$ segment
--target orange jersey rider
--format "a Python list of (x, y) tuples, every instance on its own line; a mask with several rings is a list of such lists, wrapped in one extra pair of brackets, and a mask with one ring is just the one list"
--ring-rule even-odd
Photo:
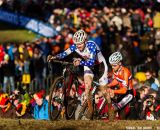
[(131, 71), (130, 73), (129, 69), (123, 66), (119, 66), (121, 67), (116, 71), (118, 72), (114, 72), (113, 70), (114, 77), (113, 81), (106, 86), (111, 87), (118, 85), (119, 87), (119, 89), (118, 90), (114, 90), (114, 93), (117, 94), (124, 94), (128, 91), (126, 90), (131, 90), (133, 89), (132, 78)]
[(122, 57), (121, 53), (120, 52), (116, 52), (112, 54), (109, 58), (109, 63), (111, 64), (113, 72), (114, 78), (112, 82), (107, 85), (110, 89), (111, 88), (115, 86), (117, 86), (120, 88), (116, 90), (111, 90), (112, 93), (120, 95), (120, 99), (116, 105), (117, 109), (121, 109), (129, 103), (131, 102), (134, 96), (132, 81), (132, 75), (128, 68), (124, 67), (121, 62), (123, 58)]

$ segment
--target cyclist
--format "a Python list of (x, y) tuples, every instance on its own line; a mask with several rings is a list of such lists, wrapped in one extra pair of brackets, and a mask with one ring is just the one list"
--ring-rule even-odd
[[(108, 86), (108, 91), (110, 94), (112, 98), (113, 96), (118, 94), (120, 96), (118, 100), (118, 103), (113, 105), (115, 112), (116, 110), (120, 110), (124, 107), (129, 103), (131, 102), (134, 96), (134, 94), (132, 82), (132, 77), (131, 73), (128, 68), (124, 67), (122, 64), (122, 58), (123, 60), (121, 53), (119, 52), (114, 52), (109, 58), (109, 63), (111, 64), (113, 72), (114, 78), (107, 86)], [(117, 84), (119, 88), (116, 90), (111, 89), (112, 87), (117, 86)]]
[[(93, 109), (92, 107), (90, 97), (91, 99), (91, 93), (90, 91), (94, 75), (92, 68), (96, 65), (98, 64), (102, 67), (103, 65), (103, 70), (104, 70), (102, 75), (99, 79), (99, 83), (102, 89), (108, 83), (107, 72), (108, 74), (108, 67), (105, 59), (100, 50), (100, 49), (97, 44), (93, 41), (87, 41), (87, 35), (85, 31), (81, 29), (76, 32), (75, 33), (73, 36), (73, 40), (74, 44), (69, 47), (71, 48), (69, 48), (63, 52), (55, 56), (48, 56), (48, 61), (55, 59), (62, 59), (67, 56), (73, 52), (77, 52), (83, 59), (83, 60), (79, 58), (74, 58), (73, 64), (76, 66), (84, 66), (84, 74), (85, 92), (88, 103), (90, 114), (88, 114), (88, 118), (90, 118), (92, 117)], [(105, 91), (104, 90), (104, 89), (101, 90)]]

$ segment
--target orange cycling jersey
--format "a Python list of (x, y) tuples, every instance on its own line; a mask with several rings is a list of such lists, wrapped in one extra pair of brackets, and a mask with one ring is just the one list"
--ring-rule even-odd
[(118, 85), (120, 88), (118, 90), (114, 90), (114, 93), (117, 94), (126, 94), (127, 90), (131, 90), (133, 89), (132, 78), (131, 72), (130, 72), (128, 68), (121, 66), (121, 67), (117, 72), (113, 72), (114, 76), (114, 78), (112, 82), (107, 85), (108, 87), (112, 87)]

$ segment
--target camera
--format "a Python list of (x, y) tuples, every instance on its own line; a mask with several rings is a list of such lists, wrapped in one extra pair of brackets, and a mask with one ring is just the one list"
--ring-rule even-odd
[(146, 103), (147, 108), (148, 107), (151, 107), (153, 105), (153, 101), (152, 100), (148, 100)]
[(146, 105), (147, 107), (151, 107), (153, 104), (153, 99), (154, 99), (153, 95), (148, 95), (146, 99)]

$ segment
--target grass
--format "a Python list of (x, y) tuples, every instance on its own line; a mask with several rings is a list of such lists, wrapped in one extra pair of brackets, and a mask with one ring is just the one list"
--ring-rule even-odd
[(23, 28), (18, 27), (7, 23), (1, 22), (0, 23), (0, 43), (16, 42), (17, 43), (28, 41), (32, 41), (35, 37), (36, 39), (37, 34), (36, 34), (31, 31), (27, 30)]
[(122, 120), (109, 122), (99, 121), (82, 121), (78, 120), (78, 121), (71, 120), (53, 121), (42, 121), (26, 119), (0, 119), (0, 129), (3, 130), (159, 130), (160, 128), (160, 121), (146, 121), (142, 120), (128, 121)]

